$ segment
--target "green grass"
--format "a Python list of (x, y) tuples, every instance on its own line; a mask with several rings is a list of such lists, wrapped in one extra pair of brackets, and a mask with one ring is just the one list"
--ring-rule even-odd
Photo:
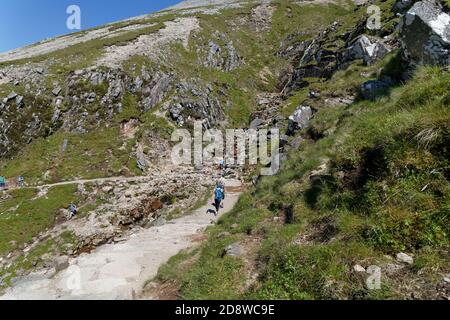
[(0, 203), (0, 255), (3, 255), (14, 250), (31, 241), (33, 237), (53, 226), (55, 221), (55, 217), (59, 209), (66, 208), (72, 202), (77, 203), (80, 199), (76, 195), (77, 185), (70, 185), (51, 188), (46, 196), (38, 198), (33, 200), (37, 191), (29, 189), (24, 189), (14, 190), (11, 194), (12, 198), (4, 202)]
[[(389, 95), (373, 102), (361, 101), (347, 107), (320, 109), (311, 125), (327, 131), (327, 125), (336, 127), (334, 131), (316, 142), (306, 141), (297, 152), (292, 152), (282, 171), (276, 176), (263, 178), (256, 188), (243, 195), (234, 210), (220, 219), (218, 225), (208, 230), (208, 240), (200, 249), (195, 262), (175, 275), (183, 298), (315, 299), (371, 299), (404, 298), (410, 295), (401, 283), (421, 278), (434, 283), (441, 280), (435, 273), (444, 274), (449, 272), (450, 220), (448, 169), (450, 74), (436, 68), (421, 68), (407, 85), (395, 87)], [(231, 273), (242, 274), (245, 266), (221, 257), (225, 245), (256, 235), (262, 238), (258, 253), (259, 277), (256, 283), (244, 293), (241, 289), (245, 279), (229, 277)], [(401, 277), (384, 275), (381, 290), (367, 290), (363, 277), (359, 277), (351, 270), (355, 264), (383, 266), (386, 262), (385, 255), (394, 255), (402, 250), (415, 255), (414, 265), (404, 271)], [(276, 223), (270, 217), (283, 215), (283, 204), (294, 204), (294, 222), (290, 224)], [(309, 180), (309, 173), (322, 163), (324, 159), (329, 159), (328, 174), (314, 183)], [(347, 73), (339, 73), (331, 80), (328, 93), (339, 87), (345, 89), (340, 77), (349, 77)], [(168, 269), (174, 270), (186, 260), (179, 256)], [(220, 283), (220, 274), (228, 281), (226, 285)], [(165, 280), (172, 278), (167, 271)]]
[[(59, 132), (47, 138), (41, 138), (24, 148), (20, 157), (12, 160), (4, 160), (0, 162), (0, 168), (6, 177), (14, 179), (19, 175), (23, 175), (26, 183), (32, 184), (44, 182), (48, 183), (83, 178), (87, 179), (130, 174), (125, 169), (133, 163), (129, 156), (132, 145), (132, 141), (125, 142), (121, 136), (118, 127), (111, 127), (97, 130), (86, 134), (80, 134)], [(62, 152), (64, 140), (68, 141), (66, 150)], [(121, 145), (125, 145), (125, 150), (120, 149)]]
[(4, 269), (0, 270), (0, 276), (4, 284), (0, 285), (0, 289), (5, 288), (11, 285), (11, 280), (20, 274), (28, 272), (37, 267), (42, 267), (43, 264), (50, 262), (51, 258), (61, 254), (63, 255), (67, 253), (68, 248), (72, 248), (77, 245), (77, 239), (75, 235), (70, 232), (64, 232), (56, 238), (49, 239), (38, 245), (25, 254), (16, 259), (10, 266)]

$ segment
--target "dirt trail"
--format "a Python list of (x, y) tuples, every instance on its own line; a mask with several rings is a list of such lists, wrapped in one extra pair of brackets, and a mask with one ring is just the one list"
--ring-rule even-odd
[[(102, 183), (113, 182), (133, 182), (146, 181), (151, 179), (154, 177), (151, 175), (146, 175), (142, 176), (131, 176), (133, 177), (120, 176), (103, 178), (85, 179), (81, 179), (66, 181), (59, 182), (50, 184), (36, 185), (26, 185), (21, 189), (47, 189), (58, 186), (62, 186), (76, 184)], [(16, 186), (12, 186), (5, 190), (13, 190), (20, 188)]]
[[(212, 204), (208, 204), (186, 216), (171, 221), (161, 226), (144, 229), (132, 235), (121, 243), (101, 246), (91, 253), (82, 255), (72, 260), (68, 268), (51, 277), (45, 274), (34, 273), (20, 280), (2, 296), (0, 300), (11, 299), (41, 299), (45, 300), (56, 299), (99, 299), (103, 300), (116, 299), (133, 299), (140, 293), (146, 281), (153, 278), (157, 274), (158, 268), (179, 251), (194, 246), (195, 236), (219, 218), (207, 213), (207, 209), (212, 209)], [(236, 180), (229, 180), (225, 183), (228, 191), (227, 197), (220, 215), (229, 212), (234, 206), (239, 198), (241, 183)]]

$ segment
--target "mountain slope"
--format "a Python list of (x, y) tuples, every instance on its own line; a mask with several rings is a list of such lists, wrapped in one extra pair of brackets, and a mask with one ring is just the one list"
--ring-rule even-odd
[[(208, 231), (208, 239), (193, 251), (183, 252), (162, 268), (156, 282), (173, 284), (180, 298), (269, 298), (273, 299), (442, 298), (448, 297), (449, 243), (448, 123), (449, 115), (448, 40), (445, 35), (449, 24), (439, 24), (447, 9), (431, 2), (373, 1), (381, 10), (381, 28), (374, 30), (366, 29), (368, 1), (357, 5), (351, 1), (279, 1), (188, 1), (164, 11), (47, 41), (0, 57), (0, 160), (0, 173), (11, 182), (23, 175), (27, 185), (35, 188), (2, 192), (0, 203), (0, 274), (6, 287), (31, 270), (52, 267), (55, 255), (75, 257), (138, 229), (184, 213), (197, 206), (214, 183), (215, 169), (207, 166), (202, 170), (175, 168), (170, 162), (170, 136), (174, 128), (192, 128), (194, 120), (202, 120), (204, 128), (252, 128), (277, 127), (282, 130), (282, 170), (277, 176), (258, 177), (258, 168), (247, 166), (231, 173), (254, 183), (241, 198), (234, 210)], [(143, 181), (61, 186), (45, 189), (46, 184), (94, 178), (143, 176)], [(79, 219), (67, 222), (60, 210), (75, 201), (83, 211)], [(381, 289), (371, 290), (366, 283), (373, 266), (381, 268)], [(433, 38), (439, 45), (427, 45)]]

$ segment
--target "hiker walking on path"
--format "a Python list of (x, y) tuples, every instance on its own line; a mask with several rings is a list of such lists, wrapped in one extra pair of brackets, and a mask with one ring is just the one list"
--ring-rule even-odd
[(215, 215), (217, 215), (221, 206), (221, 203), (224, 199), (224, 189), (220, 186), (216, 186), (214, 194), (215, 197), (214, 204), (216, 210)]
[(223, 192), (223, 196), (220, 206), (220, 208), (223, 208), (223, 202), (225, 199), (225, 179), (222, 174), (222, 176), (217, 182), (216, 187), (220, 187), (221, 188)]
[(5, 187), (5, 178), (2, 176), (0, 176), (0, 189), (6, 188)]

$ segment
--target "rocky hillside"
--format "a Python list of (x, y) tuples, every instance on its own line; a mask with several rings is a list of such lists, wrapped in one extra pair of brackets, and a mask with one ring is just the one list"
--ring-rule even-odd
[[(0, 174), (11, 180), (22, 174), (28, 186), (40, 188), (15, 190), (0, 194), (0, 285), (7, 286), (30, 270), (51, 264), (55, 255), (74, 256), (107, 242), (119, 241), (122, 235), (195, 207), (213, 181), (209, 167), (201, 171), (186, 169), (177, 177), (178, 170), (169, 166), (170, 136), (175, 127), (191, 128), (195, 120), (202, 120), (205, 128), (250, 128), (279, 127), (283, 133), (281, 144), (283, 168), (277, 176), (263, 178), (247, 173), (259, 168), (246, 167), (243, 172), (253, 184), (232, 213), (221, 219), (208, 233), (208, 240), (195, 250), (181, 253), (162, 268), (153, 288), (168, 288), (180, 298), (338, 298), (449, 298), (449, 183), (448, 179), (450, 26), (447, 1), (378, 1), (230, 1), (187, 1), (161, 12), (54, 39), (0, 55)], [(75, 224), (65, 221), (62, 209), (75, 200), (84, 213)], [(366, 282), (374, 265), (381, 270), (381, 289), (370, 290)], [(371, 18), (367, 8), (375, 3), (380, 9), (380, 28), (366, 28)], [(74, 187), (57, 183), (91, 179)], [(121, 177), (121, 182), (103, 179)]]

